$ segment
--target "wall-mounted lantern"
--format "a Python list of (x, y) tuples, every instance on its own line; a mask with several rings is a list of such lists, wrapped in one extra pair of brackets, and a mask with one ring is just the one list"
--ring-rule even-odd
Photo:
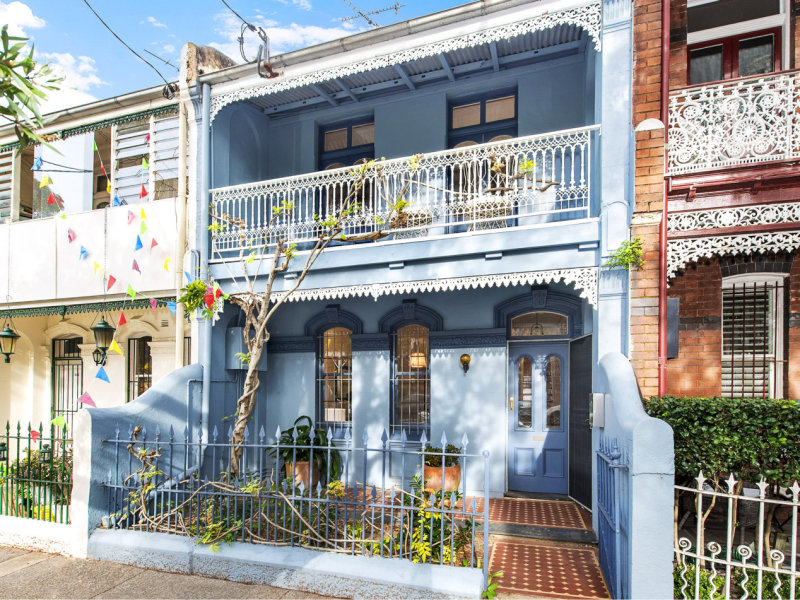
[(4, 354), (4, 363), (10, 363), (10, 356), (14, 353), (16, 341), (20, 336), (13, 328), (13, 324), (9, 315), (7, 318), (5, 328), (0, 333), (0, 354)]
[(92, 354), (96, 366), (104, 365), (106, 360), (107, 351), (113, 339), (114, 334), (116, 330), (114, 326), (107, 323), (102, 315), (99, 322), (91, 328), (94, 334), (96, 348)]
[(5, 463), (7, 459), (7, 443), (5, 442), (0, 442), (0, 463)]
[(471, 359), (470, 355), (465, 353), (460, 356), (460, 363), (462, 367), (465, 374), (466, 374), (469, 369)]

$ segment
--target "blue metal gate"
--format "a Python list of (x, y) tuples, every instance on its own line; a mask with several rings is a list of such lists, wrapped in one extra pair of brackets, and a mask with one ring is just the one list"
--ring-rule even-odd
[(613, 598), (630, 598), (630, 538), (629, 534), (630, 514), (630, 476), (627, 458), (620, 450), (616, 438), (601, 436), (599, 449), (597, 453), (598, 519), (599, 557), (601, 569)]

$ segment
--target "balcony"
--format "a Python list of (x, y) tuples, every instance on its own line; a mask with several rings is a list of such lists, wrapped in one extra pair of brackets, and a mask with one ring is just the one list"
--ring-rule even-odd
[(800, 95), (798, 91), (800, 72), (795, 71), (687, 87), (670, 92), (669, 116), (668, 175), (675, 176), (715, 169), (753, 165), (766, 162), (796, 160), (800, 157)]
[[(591, 169), (592, 139), (600, 127), (592, 126), (430, 153), (419, 157), (407, 157), (381, 161), (367, 171), (363, 186), (357, 193), (358, 210), (344, 219), (344, 232), (360, 236), (381, 231), (384, 239), (411, 241), (490, 229), (516, 228), (552, 222), (591, 217)], [(215, 226), (212, 238), (214, 259), (218, 260), (233, 252), (269, 247), (281, 238), (298, 243), (315, 242), (320, 230), (319, 221), (338, 214), (356, 178), (353, 166), (211, 190)], [(383, 229), (392, 212), (392, 205), (401, 197), (409, 203), (391, 229)], [(284, 203), (291, 203), (293, 210), (280, 216), (274, 212)], [(242, 225), (232, 227), (231, 220)]]

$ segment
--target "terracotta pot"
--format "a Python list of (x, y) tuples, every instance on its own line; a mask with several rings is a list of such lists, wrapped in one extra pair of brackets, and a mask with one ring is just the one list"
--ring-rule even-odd
[(434, 490), (457, 491), (458, 489), (461, 477), (461, 466), (458, 464), (453, 466), (444, 468), (444, 485), (442, 485), (442, 467), (425, 466), (423, 472), (424, 488)]
[(301, 481), (307, 490), (313, 485), (314, 489), (319, 481), (319, 473), (316, 467), (313, 468), (311, 481), (310, 483), (309, 476), (310, 465), (309, 461), (299, 461), (294, 464), (294, 470), (291, 463), (285, 463), (286, 477), (291, 480), (293, 470), (295, 485), (299, 486)]

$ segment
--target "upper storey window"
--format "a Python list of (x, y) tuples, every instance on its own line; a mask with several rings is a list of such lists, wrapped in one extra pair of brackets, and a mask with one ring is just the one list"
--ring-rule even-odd
[(517, 136), (517, 118), (516, 95), (512, 92), (503, 94), (452, 102), (450, 106), (449, 123), (449, 147), (459, 147), (465, 145), (488, 142), (497, 139), (504, 139)]
[(688, 0), (688, 78), (691, 85), (740, 77), (744, 77), (780, 71), (782, 67), (782, 42), (784, 30), (787, 24), (781, 0), (765, 0), (757, 2), (750, 0)]
[(320, 144), (319, 165), (320, 169), (340, 168), (357, 164), (361, 161), (373, 158), (374, 154), (374, 122), (370, 119), (321, 128), (320, 133)]

